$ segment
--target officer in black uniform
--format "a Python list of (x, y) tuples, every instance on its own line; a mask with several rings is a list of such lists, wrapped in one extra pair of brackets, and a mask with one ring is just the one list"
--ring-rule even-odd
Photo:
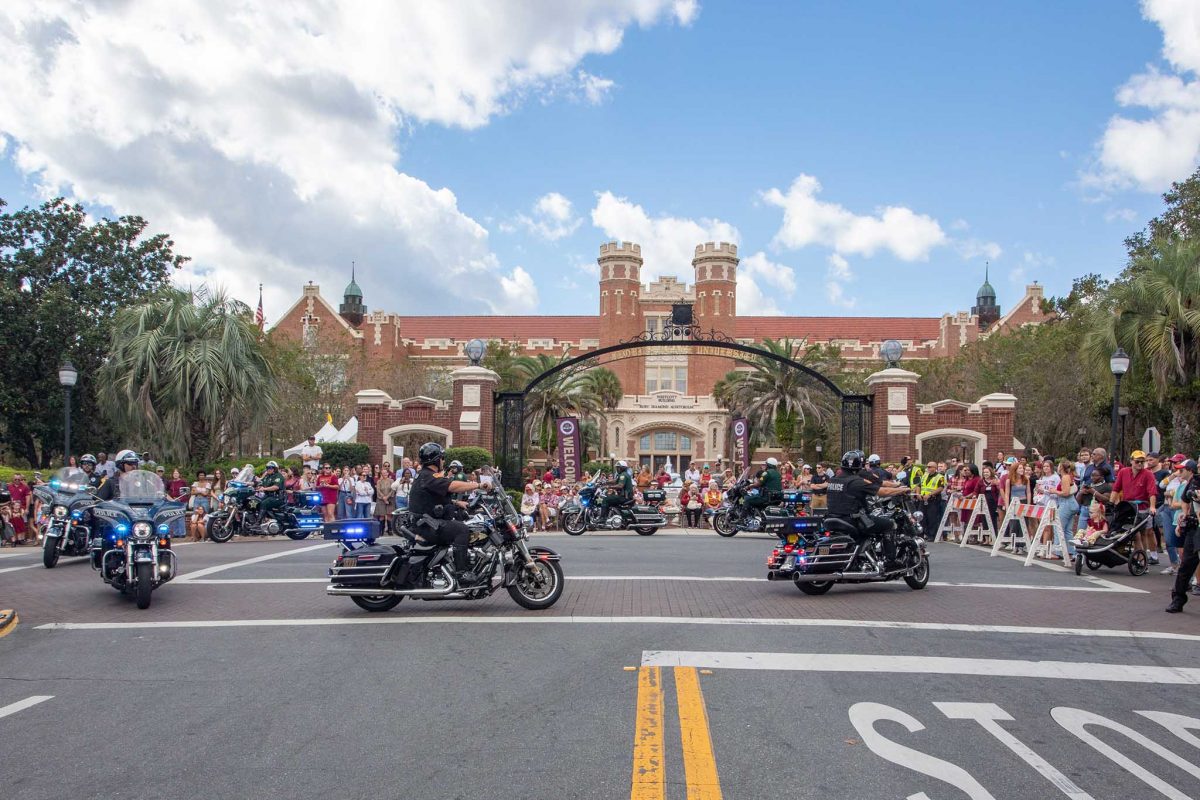
[(117, 470), (114, 476), (103, 481), (97, 491), (97, 498), (106, 501), (120, 497), (120, 490), (119, 483), (122, 475), (138, 469), (141, 463), (139, 456), (133, 451), (127, 449), (118, 453), (114, 461)]
[(899, 485), (894, 476), (885, 468), (881, 465), (881, 457), (876, 454), (872, 454), (867, 461), (867, 470), (862, 473), (863, 477), (872, 480), (881, 486), (894, 486)]
[(85, 485), (94, 489), (98, 488), (103, 481), (103, 477), (95, 473), (95, 468), (97, 464), (97, 460), (95, 456), (91, 454), (84, 454), (79, 461), (80, 467), (87, 477)]
[[(855, 449), (844, 454), (841, 463), (841, 471), (829, 480), (827, 488), (828, 516), (840, 519), (855, 526), (860, 534), (856, 539), (859, 544), (869, 537), (880, 537), (884, 534), (895, 529), (895, 523), (887, 517), (873, 517), (867, 514), (867, 498), (873, 496), (891, 496), (909, 493), (909, 487), (895, 486), (883, 487), (872, 474), (870, 481), (859, 473), (864, 469), (864, 453)], [(894, 561), (895, 552), (885, 552), (887, 560)]]
[(1172, 593), (1172, 601), (1165, 610), (1169, 613), (1180, 613), (1188, 599), (1188, 591), (1190, 580), (1200, 564), (1200, 523), (1197, 519), (1197, 511), (1195, 503), (1200, 502), (1200, 488), (1196, 480), (1197, 461), (1189, 459), (1180, 464), (1180, 469), (1187, 484), (1182, 494), (1183, 508), (1183, 549)]
[(465, 524), (453, 518), (451, 494), (470, 492), (480, 487), (478, 483), (451, 479), (441, 474), (444, 450), (440, 444), (430, 442), (419, 447), (418, 456), (421, 467), (411, 487), (408, 502), (409, 513), (416, 522), (416, 532), (424, 539), (432, 543), (451, 547), (454, 566), (461, 584), (468, 585), (475, 583), (479, 578), (469, 570), (469, 529)]

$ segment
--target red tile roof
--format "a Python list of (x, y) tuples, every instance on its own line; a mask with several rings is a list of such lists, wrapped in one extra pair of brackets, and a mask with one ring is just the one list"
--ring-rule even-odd
[[(398, 318), (401, 337), (420, 341), (430, 338), (451, 338), (462, 341), (474, 338), (524, 341), (533, 338), (549, 338), (576, 342), (582, 339), (599, 339), (599, 318), (595, 316), (402, 316)], [(940, 332), (940, 319), (931, 317), (788, 317), (742, 316), (737, 318), (736, 333), (737, 338), (803, 338), (814, 342), (835, 339), (875, 342), (892, 338), (915, 341), (936, 340)]]

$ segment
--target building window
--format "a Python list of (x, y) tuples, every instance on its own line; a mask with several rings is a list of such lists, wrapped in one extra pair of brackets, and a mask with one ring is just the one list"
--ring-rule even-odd
[(639, 466), (648, 466), (655, 471), (669, 462), (672, 470), (678, 473), (684, 471), (693, 458), (693, 441), (690, 435), (668, 430), (662, 430), (644, 434), (640, 437), (638, 458)]
[(683, 394), (687, 393), (687, 367), (679, 365), (659, 365), (654, 364), (646, 366), (646, 393), (661, 391), (673, 391)]

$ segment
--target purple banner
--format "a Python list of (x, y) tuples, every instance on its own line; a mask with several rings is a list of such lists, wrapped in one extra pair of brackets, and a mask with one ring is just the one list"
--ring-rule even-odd
[(557, 443), (557, 452), (563, 479), (572, 482), (578, 481), (582, 473), (582, 451), (580, 426), (576, 418), (567, 417), (556, 419)]
[(742, 417), (732, 419), (733, 446), (734, 452), (733, 460), (741, 465), (742, 471), (749, 469), (750, 454), (749, 449), (749, 425), (748, 420)]

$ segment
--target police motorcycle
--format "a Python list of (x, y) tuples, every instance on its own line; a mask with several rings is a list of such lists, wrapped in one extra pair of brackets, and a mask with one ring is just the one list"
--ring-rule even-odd
[(39, 521), (38, 532), (43, 552), (43, 563), (46, 568), (55, 567), (61, 555), (72, 556), (83, 556), (89, 554), (91, 538), (87, 510), (97, 502), (88, 492), (89, 476), (81, 470), (68, 467), (57, 470), (47, 483), (33, 488), (33, 494), (42, 504), (42, 516)]
[[(891, 518), (896, 528), (878, 537), (862, 537), (857, 524), (835, 517), (807, 518), (793, 523), (788, 529), (767, 559), (767, 580), (792, 580), (800, 591), (809, 595), (823, 595), (837, 583), (885, 582), (901, 579), (913, 590), (923, 589), (929, 581), (929, 560), (925, 540), (921, 534), (921, 512), (913, 510), (913, 501), (905, 495), (869, 499), (867, 516)], [(868, 518), (857, 523), (865, 527), (871, 523)], [(895, 554), (890, 563), (886, 555), (889, 551)]]
[(320, 511), (320, 491), (301, 491), (295, 493), (296, 503), (287, 504), (272, 511), (261, 509), (262, 493), (258, 492), (254, 483), (231, 480), (223, 491), (223, 506), (207, 515), (205, 524), (206, 534), (213, 542), (224, 543), (230, 541), (235, 535), (248, 536), (273, 536), (282, 533), (294, 540), (302, 540), (322, 528), (323, 520)]
[(603, 499), (611, 490), (592, 481), (579, 491), (578, 498), (560, 505), (559, 512), (564, 532), (577, 537), (586, 531), (631, 529), (644, 536), (651, 536), (667, 523), (666, 518), (656, 505), (636, 505), (631, 501), (610, 510), (608, 518), (601, 518), (603, 513)]
[(329, 570), (330, 584), (325, 591), (331, 596), (347, 596), (364, 611), (379, 612), (391, 610), (406, 597), (428, 600), (481, 600), (504, 587), (514, 601), (526, 609), (539, 610), (551, 607), (561, 596), (565, 583), (559, 555), (549, 548), (528, 544), (528, 531), (533, 522), (520, 516), (506, 493), (498, 487), (489, 491), (479, 490), (468, 494), (465, 524), (470, 528), (469, 571), (478, 577), (474, 583), (463, 586), (453, 568), (450, 547), (425, 542), (407, 510), (394, 516), (400, 539), (399, 544), (379, 544), (381, 523), (372, 519), (348, 519), (324, 524), (324, 539), (338, 541), (342, 551)]
[(118, 480), (119, 496), (111, 500), (97, 502), (91, 509), (94, 528), (90, 551), (92, 567), (100, 572), (104, 582), (121, 592), (134, 595), (138, 609), (147, 609), (151, 603), (151, 592), (174, 577), (178, 570), (177, 556), (171, 548), (171, 536), (182, 536), (186, 509), (182, 503), (167, 499), (162, 478), (155, 473), (138, 469), (116, 476), (113, 480)]
[(763, 491), (761, 487), (751, 484), (751, 475), (747, 472), (727, 489), (725, 502), (713, 517), (713, 528), (721, 537), (733, 537), (739, 532), (762, 532), (778, 534), (796, 517), (809, 515), (811, 506), (811, 493), (785, 490), (779, 502), (765, 507), (755, 507), (749, 501), (760, 496)]

